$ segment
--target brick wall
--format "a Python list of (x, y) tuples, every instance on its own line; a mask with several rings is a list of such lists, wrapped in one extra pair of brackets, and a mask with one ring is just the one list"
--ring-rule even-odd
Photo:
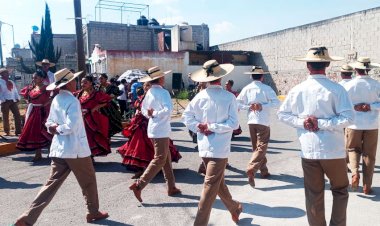
[[(305, 55), (307, 50), (312, 46), (322, 45), (328, 47), (330, 55), (346, 57), (344, 61), (336, 62), (332, 63), (327, 71), (330, 78), (339, 81), (339, 73), (337, 73), (341, 64), (354, 61), (357, 56), (366, 56), (370, 57), (372, 62), (380, 62), (380, 7), (371, 9), (362, 11), (313, 23), (287, 29), (275, 32), (248, 38), (232, 42), (221, 44), (212, 48), (219, 48), (219, 50), (242, 50), (255, 51), (255, 64), (262, 65), (270, 71), (279, 93), (286, 94), (292, 87), (305, 79), (307, 75), (307, 70), (304, 62), (293, 61), (293, 58)], [(373, 70), (372, 76), (379, 79), (380, 70)]]

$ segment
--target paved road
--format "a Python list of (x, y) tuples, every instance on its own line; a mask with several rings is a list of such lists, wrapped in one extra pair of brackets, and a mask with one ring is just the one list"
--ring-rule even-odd
[[(192, 225), (197, 208), (197, 204), (202, 187), (203, 178), (196, 173), (200, 159), (189, 136), (185, 127), (179, 122), (179, 118), (175, 118), (172, 123), (173, 129), (172, 137), (183, 157), (178, 164), (174, 164), (176, 178), (178, 187), (183, 190), (183, 195), (176, 197), (168, 197), (162, 174), (158, 175), (143, 191), (142, 196), (145, 203), (139, 204), (128, 187), (133, 182), (131, 178), (133, 174), (125, 170), (120, 163), (121, 157), (115, 153), (115, 148), (123, 144), (126, 140), (121, 137), (114, 137), (113, 142), (113, 153), (106, 157), (96, 159), (96, 167), (101, 209), (109, 212), (110, 216), (107, 220), (99, 221), (97, 225), (134, 225), (149, 226), (153, 225), (178, 226), (187, 226)], [(229, 161), (231, 167), (226, 170), (226, 181), (234, 198), (243, 203), (244, 212), (241, 216), (240, 225), (307, 225), (305, 210), (302, 172), (299, 155), (299, 146), (296, 135), (295, 130), (279, 122), (273, 116), (272, 133), (268, 153), (268, 167), (273, 176), (270, 180), (257, 179), (256, 183), (257, 189), (252, 189), (247, 183), (244, 170), (251, 153), (251, 148), (246, 125), (242, 124), (243, 134), (235, 138), (232, 143), (232, 152)], [(9, 225), (28, 207), (49, 174), (49, 163), (48, 159), (39, 164), (34, 165), (30, 163), (34, 154), (22, 154), (0, 157), (0, 200), (1, 210), (0, 225)], [(59, 226), (76, 225), (87, 225), (85, 221), (85, 207), (79, 186), (76, 182), (74, 175), (70, 175), (53, 200), (40, 217), (36, 225), (54, 225)], [(376, 195), (366, 196), (360, 193), (350, 193), (348, 212), (348, 225), (356, 226), (361, 225), (380, 225), (378, 218), (380, 211), (380, 160), (377, 160), (374, 179), (374, 190)], [(218, 198), (211, 213), (210, 225), (234, 225), (228, 212)], [(328, 221), (331, 210), (332, 197), (327, 183), (326, 188), (326, 215)], [(241, 123), (245, 121), (244, 113), (239, 113)]]

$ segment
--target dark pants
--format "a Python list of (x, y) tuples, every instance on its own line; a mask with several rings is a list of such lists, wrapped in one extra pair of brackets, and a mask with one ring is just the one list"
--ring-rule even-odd
[(333, 196), (333, 203), (330, 224), (330, 226), (346, 226), (346, 212), (349, 194), (347, 190), (349, 183), (347, 172), (346, 158), (340, 159), (328, 159), (324, 160), (302, 159), (302, 165), (304, 176), (304, 182), (307, 214), (309, 225), (314, 226), (326, 226), (324, 196), (325, 180), (324, 176), (326, 175), (329, 180), (331, 185), (330, 189)]
[(21, 134), (21, 118), (18, 106), (18, 103), (13, 101), (14, 100), (7, 100), (1, 103), (1, 110), (3, 118), (3, 125), (4, 131), (7, 135), (8, 134), (10, 133), (9, 116), (9, 111), (11, 111), (13, 115), (15, 124), (15, 134)]
[(121, 115), (124, 116), (128, 109), (127, 108), (127, 101), (125, 100), (118, 100), (118, 101), (120, 108)]

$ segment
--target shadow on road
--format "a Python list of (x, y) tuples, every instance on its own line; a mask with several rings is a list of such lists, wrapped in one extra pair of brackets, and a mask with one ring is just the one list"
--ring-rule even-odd
[(119, 162), (99, 162), (96, 160), (103, 157), (95, 157), (94, 167), (96, 172), (125, 172), (126, 170), (124, 166)]
[(291, 175), (283, 174), (276, 175), (272, 174), (268, 179), (269, 180), (275, 180), (285, 182), (289, 184), (280, 186), (272, 187), (268, 187), (260, 188), (256, 187), (255, 189), (263, 191), (269, 191), (278, 190), (291, 189), (304, 188), (303, 177), (299, 177)]
[(42, 186), (42, 184), (29, 184), (24, 182), (20, 182), (8, 181), (3, 178), (0, 177), (0, 189), (30, 189)]
[[(256, 216), (266, 217), (271, 218), (297, 218), (305, 216), (305, 211), (299, 208), (292, 207), (286, 206), (278, 206), (272, 207), (256, 203), (246, 203), (242, 202), (243, 208), (243, 213), (250, 214)], [(215, 203), (214, 204), (213, 208), (222, 209), (226, 210), (227, 211), (220, 199), (217, 199)], [(239, 221), (239, 226), (244, 224), (241, 224)]]
[(366, 195), (362, 193), (363, 194), (358, 194), (357, 196), (361, 198), (371, 200), (375, 202), (379, 202), (380, 200), (380, 187), (372, 187), (373, 192), (371, 193), (373, 194), (367, 195)]
[(127, 224), (120, 222), (108, 219), (103, 219), (105, 220), (101, 220), (93, 222), (90, 224), (99, 225), (103, 225), (118, 226), (132, 226), (131, 224)]

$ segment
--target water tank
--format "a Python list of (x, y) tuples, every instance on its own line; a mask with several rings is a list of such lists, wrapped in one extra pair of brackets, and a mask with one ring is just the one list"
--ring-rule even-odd
[(149, 22), (148, 24), (152, 26), (152, 25), (155, 26), (159, 26), (160, 25), (156, 19), (154, 18), (152, 18)]
[(137, 21), (137, 25), (143, 26), (147, 26), (149, 21), (148, 20), (145, 16), (142, 15)]

